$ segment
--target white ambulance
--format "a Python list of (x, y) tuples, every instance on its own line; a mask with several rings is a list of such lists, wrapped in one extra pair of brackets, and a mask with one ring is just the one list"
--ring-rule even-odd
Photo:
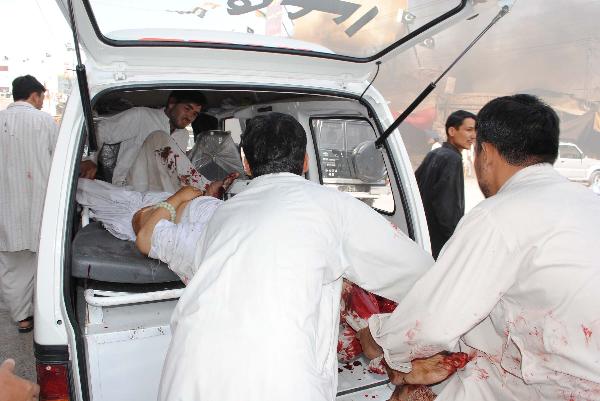
[[(131, 243), (113, 238), (99, 223), (91, 221), (75, 201), (80, 162), (87, 152), (94, 149), (94, 122), (131, 106), (163, 107), (170, 91), (177, 89), (202, 90), (208, 100), (207, 112), (218, 118), (221, 130), (228, 131), (236, 142), (248, 119), (267, 111), (277, 111), (293, 115), (307, 131), (310, 166), (307, 179), (350, 193), (370, 205), (426, 249), (430, 249), (426, 222), (411, 165), (399, 133), (395, 130), (373, 157), (363, 157), (360, 145), (379, 138), (394, 121), (385, 98), (376, 89), (378, 69), (400, 51), (406, 50), (452, 23), (464, 20), (472, 15), (471, 0), (372, 1), (368, 0), (168, 0), (57, 0), (60, 7), (72, 27), (85, 59), (85, 70), (79, 65), (80, 88), (73, 91), (66, 106), (50, 175), (42, 225), (35, 303), (35, 356), (43, 400), (114, 401), (146, 401), (156, 399), (161, 370), (170, 337), (169, 319), (184, 286), (165, 264), (142, 256)], [(338, 400), (387, 399), (392, 390), (384, 376), (369, 373), (361, 367), (345, 368), (340, 364)], [(104, 153), (119, 152), (114, 149), (99, 149)]]

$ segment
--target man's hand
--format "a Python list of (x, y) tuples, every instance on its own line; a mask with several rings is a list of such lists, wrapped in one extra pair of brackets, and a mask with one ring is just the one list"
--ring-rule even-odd
[(230, 187), (234, 180), (239, 177), (239, 173), (235, 172), (236, 173), (230, 173), (224, 180), (214, 181), (207, 187), (206, 191), (206, 195), (214, 197), (220, 199), (222, 199), (224, 192)]
[(15, 361), (11, 359), (7, 359), (0, 366), (0, 401), (30, 401), (39, 399), (39, 386), (36, 384), (27, 380), (20, 378), (13, 373), (15, 365)]
[(391, 382), (396, 385), (408, 384), (423, 385), (432, 385), (443, 381), (456, 372), (456, 370), (465, 366), (468, 361), (468, 356), (463, 353), (440, 353), (428, 358), (416, 359), (412, 361), (412, 370), (408, 373), (399, 372), (390, 368), (385, 364), (387, 372)]
[(80, 167), (80, 177), (85, 178), (91, 179), (95, 179), (97, 171), (97, 165), (93, 162), (90, 160), (86, 160), (81, 162)]
[(368, 327), (359, 330), (356, 335), (361, 345), (364, 354), (367, 358), (371, 360), (376, 358), (383, 354), (383, 350), (374, 340)]

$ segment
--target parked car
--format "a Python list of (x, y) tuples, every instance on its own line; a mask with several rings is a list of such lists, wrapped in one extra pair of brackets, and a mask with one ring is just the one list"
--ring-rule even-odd
[(586, 156), (580, 148), (576, 144), (567, 142), (560, 142), (559, 147), (559, 155), (554, 165), (558, 172), (572, 181), (581, 182), (591, 186), (596, 186), (600, 185), (600, 160), (594, 159)]
[[(35, 305), (35, 353), (42, 400), (143, 401), (156, 399), (162, 366), (170, 338), (169, 319), (184, 285), (163, 263), (142, 256), (131, 243), (115, 239), (97, 223), (91, 222), (74, 201), (80, 162), (94, 126), (84, 124), (93, 111), (84, 102), (88, 90), (95, 119), (106, 117), (95, 106), (99, 104), (127, 104), (135, 106), (162, 107), (172, 89), (202, 90), (208, 98), (208, 112), (218, 118), (221, 130), (236, 126), (242, 131), (248, 119), (270, 110), (291, 114), (302, 124), (307, 133), (310, 164), (307, 179), (347, 191), (368, 203), (425, 249), (429, 249), (428, 231), (419, 193), (403, 141), (397, 132), (386, 141), (379, 156), (385, 168), (381, 177), (368, 178), (353, 159), (358, 143), (379, 137), (394, 120), (385, 99), (370, 82), (377, 64), (429, 35), (469, 15), (471, 3), (466, 0), (445, 0), (421, 4), (411, 12), (402, 2), (383, 13), (371, 2), (323, 0), (306, 9), (271, 5), (269, 0), (256, 5), (248, 1), (217, 1), (199, 11), (196, 2), (182, 1), (159, 2), (153, 1), (103, 2), (96, 0), (56, 0), (68, 21), (70, 3), (80, 46), (85, 50), (88, 86), (74, 87), (65, 109), (51, 169), (41, 231)], [(386, 377), (340, 366), (338, 400), (387, 397), (391, 394)], [(388, 33), (379, 40), (359, 34), (365, 27)], [(294, 39), (294, 32), (325, 32), (308, 41)], [(401, 29), (404, 12), (413, 25), (411, 30)], [(245, 184), (242, 180), (232, 187), (232, 196)]]

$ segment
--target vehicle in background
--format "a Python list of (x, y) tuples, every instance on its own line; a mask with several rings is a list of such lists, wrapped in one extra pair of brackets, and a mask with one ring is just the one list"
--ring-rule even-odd
[(583, 152), (576, 144), (567, 142), (560, 142), (559, 147), (559, 155), (554, 165), (556, 170), (562, 175), (573, 181), (580, 182), (593, 187), (600, 186), (600, 160), (587, 157)]

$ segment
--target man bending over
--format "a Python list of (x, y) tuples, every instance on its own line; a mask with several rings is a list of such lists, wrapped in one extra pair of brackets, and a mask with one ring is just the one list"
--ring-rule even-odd
[[(249, 120), (241, 141), (246, 173), (253, 178), (245, 190), (221, 205), (208, 223), (196, 248), (193, 276), (172, 317), (172, 339), (163, 370), (158, 400), (230, 400), (263, 401), (267, 400), (306, 401), (334, 400), (336, 393), (337, 364), (336, 351), (341, 287), (344, 276), (367, 290), (397, 302), (432, 263), (431, 257), (417, 245), (371, 208), (348, 195), (306, 180), (302, 175), (307, 171), (306, 134), (300, 124), (290, 116), (279, 113), (267, 113)], [(166, 217), (170, 211), (160, 209), (156, 211)]]

